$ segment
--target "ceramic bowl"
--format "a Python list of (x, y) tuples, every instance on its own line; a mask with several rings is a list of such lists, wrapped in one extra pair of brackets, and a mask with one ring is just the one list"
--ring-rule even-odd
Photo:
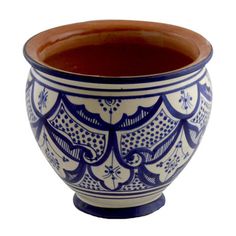
[(212, 97), (211, 82), (205, 66), (212, 56), (212, 47), (204, 37), (190, 30), (176, 26), (159, 23), (136, 21), (106, 20), (80, 23), (58, 27), (40, 33), (28, 40), (24, 48), (24, 54), (31, 66), (26, 88), (26, 103), (29, 121), (38, 144), (51, 166), (65, 183), (75, 192), (74, 203), (77, 208), (92, 215), (109, 218), (126, 218), (146, 215), (164, 206), (165, 199), (162, 193), (184, 168), (190, 160), (197, 148), (204, 132), (210, 115)]

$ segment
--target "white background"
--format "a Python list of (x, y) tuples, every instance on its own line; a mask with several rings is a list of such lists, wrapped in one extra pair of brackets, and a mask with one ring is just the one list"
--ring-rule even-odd
[[(235, 112), (236, 108), (236, 80), (235, 76), (236, 58), (236, 16), (233, 1), (182, 0), (172, 1), (166, 0), (142, 1), (82, 0), (52, 1), (2, 0), (0, 4), (0, 111), (0, 202), (0, 235), (34, 235), (94, 235), (98, 236), (135, 235), (192, 235), (236, 235), (236, 192), (236, 156), (235, 152), (236, 138)], [(78, 211), (73, 205), (72, 200), (73, 193), (56, 175), (41, 153), (34, 139), (27, 120), (24, 97), (25, 84), (30, 65), (23, 59), (22, 50), (24, 42), (33, 35), (48, 28), (70, 23), (95, 19), (130, 19), (156, 21), (175, 24), (195, 30), (205, 36), (212, 44), (214, 48), (214, 55), (208, 66), (212, 80), (214, 96), (213, 107), (210, 122), (202, 142), (198, 150), (190, 163), (173, 184), (165, 191), (166, 205), (160, 210), (148, 216), (129, 220), (111, 220), (96, 218)]]

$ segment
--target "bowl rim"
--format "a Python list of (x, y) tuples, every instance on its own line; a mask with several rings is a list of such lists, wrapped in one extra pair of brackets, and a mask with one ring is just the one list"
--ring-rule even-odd
[[(156, 22), (128, 20), (96, 20), (94, 21), (88, 21), (64, 25), (43, 31), (33, 36), (29, 39), (26, 42), (23, 49), (23, 53), (26, 59), (31, 65), (33, 68), (50, 75), (78, 81), (94, 82), (96, 83), (100, 81), (103, 82), (122, 83), (136, 80), (136, 82), (144, 80), (147, 82), (159, 80), (164, 80), (174, 78), (188, 74), (198, 70), (204, 67), (212, 57), (213, 51), (212, 45), (201, 35), (189, 29), (174, 25)], [(42, 49), (55, 42), (69, 38), (79, 34), (85, 34), (102, 32), (112, 30), (112, 31), (129, 30), (158, 32), (166, 34), (176, 35), (194, 43), (199, 51), (198, 57), (191, 63), (178, 69), (160, 73), (142, 75), (116, 76), (93, 75), (76, 73), (67, 71), (53, 67), (45, 63), (37, 56), (37, 52)], [(50, 41), (48, 41), (50, 37)]]

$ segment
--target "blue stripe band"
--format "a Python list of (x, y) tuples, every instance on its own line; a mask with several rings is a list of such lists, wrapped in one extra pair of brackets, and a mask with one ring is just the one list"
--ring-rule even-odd
[[(133, 199), (137, 199), (137, 196), (132, 197), (118, 198), (113, 196), (109, 198), (110, 197), (102, 197), (89, 194), (84, 193), (82, 192), (78, 192), (79, 195), (84, 195), (90, 197), (102, 199), (111, 200), (124, 200)], [(162, 191), (164, 191), (164, 188), (163, 190), (159, 192), (155, 192), (142, 196), (138, 196), (138, 198), (142, 198), (154, 195), (161, 194)], [(74, 190), (76, 191), (75, 188)]]
[[(95, 98), (95, 99), (99, 98), (103, 99), (107, 97), (110, 98), (120, 98), (127, 99), (144, 98), (158, 96), (165, 94), (167, 94), (179, 91), (180, 89), (180, 88), (178, 88), (162, 93), (162, 92), (146, 94), (144, 95), (139, 95), (123, 96), (122, 93), (116, 96), (106, 95), (107, 94), (100, 95), (96, 95), (88, 94), (90, 95), (74, 93), (70, 92), (65, 92), (66, 95), (77, 96), (87, 98)], [(34, 78), (37, 82), (38, 83), (48, 89), (57, 92), (62, 92), (61, 90), (47, 85), (43, 83), (35, 78)], [(181, 89), (183, 89), (190, 87), (194, 84), (201, 80), (205, 76), (201, 76), (198, 80), (192, 82), (183, 87), (181, 87)], [(122, 91), (124, 95), (124, 91), (120, 90)], [(147, 89), (143, 89), (144, 91)]]
[[(196, 73), (185, 79), (180, 81), (174, 82), (170, 84), (155, 86), (147, 87), (143, 88), (129, 89), (109, 89), (105, 89), (91, 88), (78, 86), (70, 85), (55, 81), (48, 78), (40, 74), (36, 71), (34, 72), (37, 74), (41, 77), (48, 81), (56, 84), (59, 85), (65, 86), (71, 88), (80, 89), (90, 91), (94, 91), (109, 92), (118, 91), (122, 92), (127, 91), (127, 92), (132, 91), (136, 91), (151, 90), (156, 89), (163, 88), (175, 85), (186, 81), (193, 78), (197, 75), (203, 71), (201, 70), (200, 70)], [(39, 80), (33, 75), (32, 71), (30, 73), (33, 78)], [(206, 70), (203, 75), (200, 77), (202, 78), (205, 76), (206, 72)]]
[(76, 188), (78, 187), (74, 186), (71, 184), (65, 183), (67, 184), (74, 189), (77, 189), (79, 191), (91, 194), (99, 195), (106, 196), (104, 195), (111, 196), (125, 196), (140, 195), (155, 192), (153, 191), (157, 191), (167, 187), (170, 183), (168, 183), (164, 185), (160, 186), (156, 188), (152, 188), (149, 190), (145, 190), (141, 192), (138, 192), (132, 193), (128, 191), (126, 192), (113, 194), (109, 192), (105, 191), (101, 192), (103, 191), (95, 192), (84, 189)]

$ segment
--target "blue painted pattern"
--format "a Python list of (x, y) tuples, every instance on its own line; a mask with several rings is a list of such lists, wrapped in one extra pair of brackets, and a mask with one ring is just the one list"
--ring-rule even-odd
[(208, 75), (204, 74), (200, 80), (170, 92), (162, 93), (148, 97), (139, 95), (135, 97), (131, 93), (130, 98), (125, 97), (115, 98), (100, 95), (96, 97), (91, 92), (91, 98), (64, 92), (51, 90), (48, 86), (38, 82), (35, 78), (27, 84), (26, 95), (26, 102), (29, 119), (36, 139), (49, 162), (61, 178), (71, 186), (82, 191), (106, 192), (111, 194), (115, 191), (121, 193), (152, 190), (169, 184), (180, 172), (186, 165), (195, 151), (205, 130), (209, 118), (211, 107), (212, 94)]

